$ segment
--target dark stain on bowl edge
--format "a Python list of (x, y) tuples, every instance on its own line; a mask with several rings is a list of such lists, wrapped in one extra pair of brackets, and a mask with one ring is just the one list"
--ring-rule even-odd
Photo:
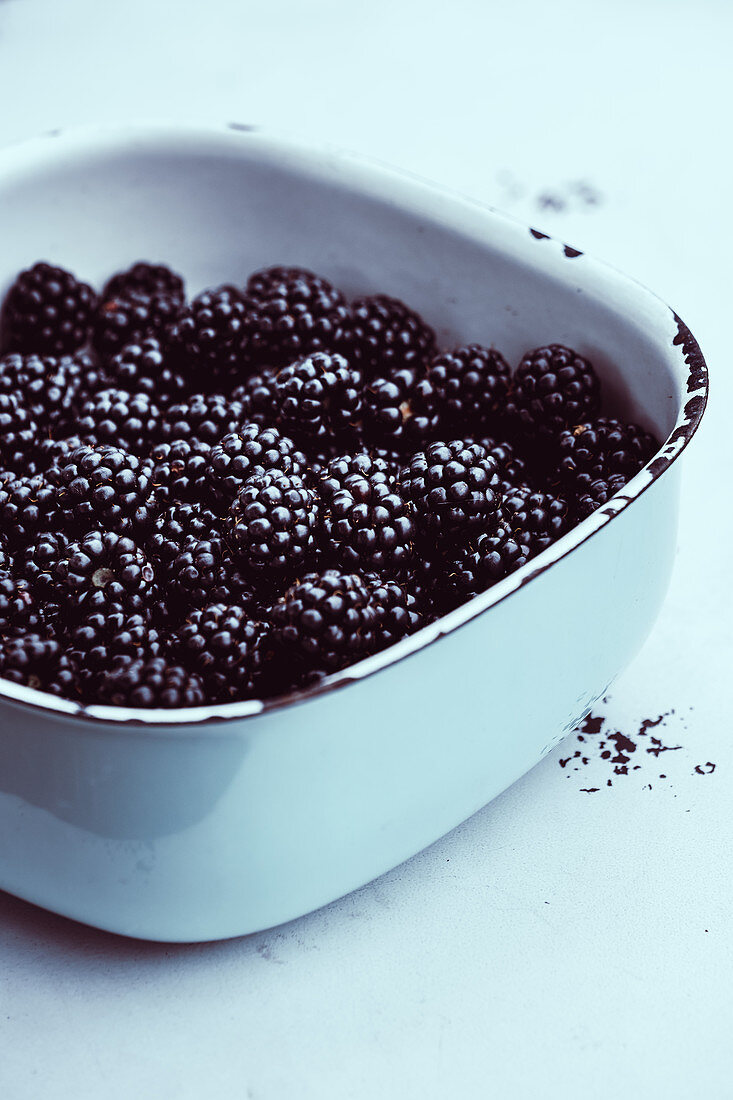
[(673, 344), (682, 347), (685, 361), (689, 368), (689, 373), (687, 383), (688, 394), (707, 384), (708, 377), (707, 368), (699, 346), (689, 329), (676, 312), (672, 311), (677, 327), (677, 335), (673, 340)]
[(534, 228), (530, 227), (529, 230), (530, 234), (537, 240), (547, 240), (551, 239), (549, 235)]
[(569, 258), (574, 258), (582, 256), (583, 252), (565, 244), (563, 248), (564, 255)]

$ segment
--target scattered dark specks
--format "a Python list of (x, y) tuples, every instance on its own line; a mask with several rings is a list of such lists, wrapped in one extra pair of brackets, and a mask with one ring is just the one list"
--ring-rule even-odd
[(558, 212), (564, 211), (567, 205), (565, 199), (556, 193), (548, 192), (541, 192), (537, 198), (537, 205), (543, 210), (548, 210)]
[(273, 953), (269, 943), (266, 942), (258, 945), (257, 950), (258, 955), (264, 960), (279, 965), (284, 965), (283, 960), (276, 957)]
[(715, 771), (716, 765), (709, 761), (702, 765), (701, 764), (695, 765), (694, 772), (697, 774), (704, 775), (711, 774)]

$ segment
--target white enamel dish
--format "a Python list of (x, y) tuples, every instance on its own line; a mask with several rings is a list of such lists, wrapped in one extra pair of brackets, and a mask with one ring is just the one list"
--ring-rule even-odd
[(602, 375), (607, 409), (640, 422), (666, 441), (650, 464), (614, 499), (527, 566), (436, 624), (297, 698), (168, 712), (82, 707), (0, 680), (0, 887), (56, 912), (126, 935), (173, 941), (207, 940), (247, 933), (295, 918), (369, 881), (432, 842), (505, 789), (573, 728), (637, 651), (654, 622), (668, 582), (676, 540), (679, 458), (702, 417), (707, 393), (706, 368), (697, 344), (678, 317), (647, 290), (600, 263), (470, 200), (340, 151), (312, 149), (240, 126), (200, 130), (153, 126), (52, 135), (0, 152), (0, 294), (19, 271), (42, 257), (97, 283), (137, 258), (168, 262), (186, 274), (189, 292), (222, 282), (241, 281), (254, 269), (276, 263), (305, 265), (325, 274), (348, 294), (383, 292), (401, 296), (434, 326), (444, 347), (471, 341), (497, 345), (513, 363), (528, 348), (552, 341), (566, 343), (592, 359)]

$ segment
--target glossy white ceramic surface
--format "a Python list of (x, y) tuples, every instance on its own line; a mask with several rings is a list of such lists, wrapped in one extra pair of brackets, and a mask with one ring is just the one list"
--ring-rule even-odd
[(666, 440), (661, 452), (622, 494), (537, 559), (478, 599), (393, 649), (353, 668), (301, 701), (160, 714), (75, 707), (8, 684), (0, 696), (0, 887), (59, 912), (125, 934), (175, 941), (238, 935), (295, 917), (378, 875), (440, 836), (509, 785), (576, 724), (642, 644), (664, 595), (675, 543), (678, 466), (672, 464), (697, 426), (707, 392), (704, 365), (692, 337), (666, 306), (627, 278), (479, 205), (340, 152), (311, 150), (248, 130), (145, 129), (52, 136), (5, 152), (0, 162), (0, 291), (20, 268), (43, 256), (97, 282), (136, 258), (164, 259), (187, 274), (190, 290), (237, 279), (270, 262), (303, 264), (324, 272), (348, 293), (382, 291), (402, 296), (435, 326), (443, 344), (472, 340), (496, 344), (513, 361), (527, 348), (552, 340), (570, 344), (597, 362), (612, 409), (639, 420)]

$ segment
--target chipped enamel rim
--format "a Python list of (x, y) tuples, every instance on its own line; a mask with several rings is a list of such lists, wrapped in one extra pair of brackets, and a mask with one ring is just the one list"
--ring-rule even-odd
[[(708, 398), (708, 372), (700, 347), (680, 317), (649, 290), (631, 278), (563, 243), (563, 257), (573, 260), (583, 256), (583, 272), (591, 282), (599, 278), (608, 292), (631, 288), (662, 318), (665, 312), (671, 317), (672, 342), (682, 393), (686, 387), (687, 398), (667, 439), (647, 465), (613, 498), (530, 562), (486, 591), (392, 647), (332, 675), (314, 687), (274, 698), (198, 707), (162, 710), (77, 704), (0, 678), (0, 698), (37, 712), (115, 727), (145, 727), (150, 734), (173, 726), (231, 734), (230, 723), (306, 702), (364, 679), (415, 654), (490, 610), (578, 548), (644, 493), (679, 458), (700, 424)], [(296, 169), (324, 174), (337, 163), (341, 183), (413, 210), (418, 199), (428, 215), (465, 233), (467, 221), (491, 219), (518, 251), (528, 235), (542, 247), (554, 238), (482, 203), (371, 158), (330, 146), (309, 144), (250, 125), (236, 122), (196, 128), (181, 123), (142, 123), (116, 126), (99, 126), (50, 131), (42, 136), (0, 149), (0, 187), (17, 172), (43, 171), (63, 153), (66, 157), (135, 147), (173, 146), (180, 152), (184, 146), (230, 152), (242, 141), (256, 141), (267, 155), (274, 156)]]

